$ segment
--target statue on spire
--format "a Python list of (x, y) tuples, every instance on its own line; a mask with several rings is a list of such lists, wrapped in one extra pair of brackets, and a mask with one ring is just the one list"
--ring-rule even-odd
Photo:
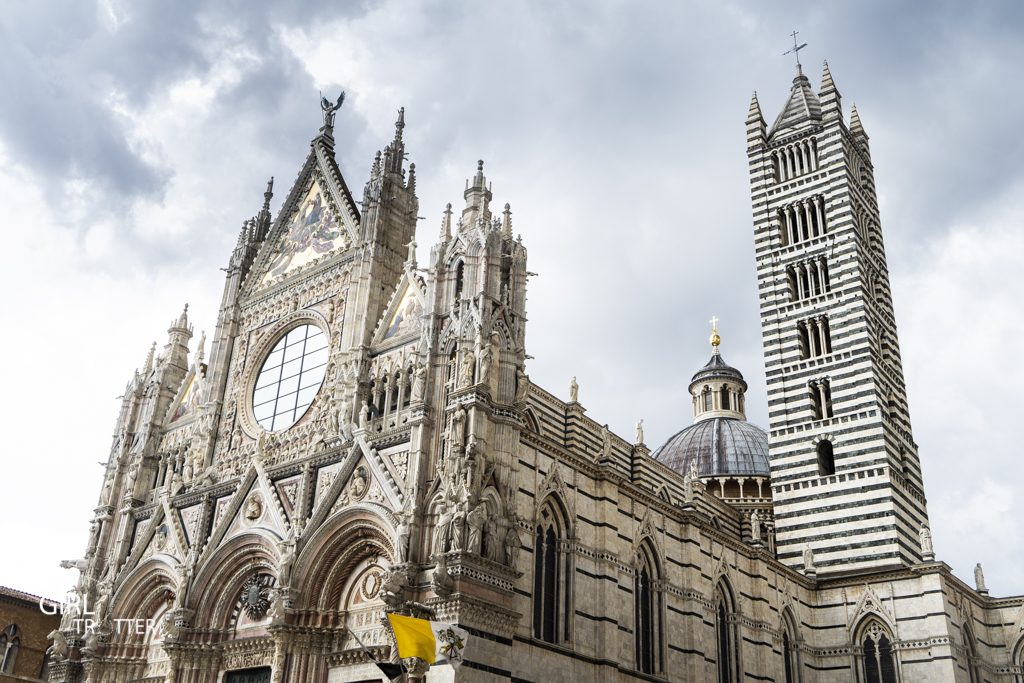
[(332, 132), (336, 113), (341, 107), (345, 98), (345, 91), (342, 90), (336, 102), (332, 104), (331, 101), (324, 97), (321, 91), (321, 105), (324, 121), (323, 129)]

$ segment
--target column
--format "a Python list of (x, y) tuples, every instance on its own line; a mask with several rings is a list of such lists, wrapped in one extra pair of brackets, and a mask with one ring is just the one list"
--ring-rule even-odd
[(808, 327), (808, 335), (810, 350), (810, 356), (815, 357), (821, 354), (818, 320), (816, 318), (812, 318)]
[(824, 217), (823, 197), (818, 196), (813, 199), (821, 234), (827, 234), (827, 228)]
[(801, 214), (802, 213), (799, 209), (797, 204), (789, 208), (793, 213), (795, 221), (797, 239), (795, 241), (807, 240), (807, 234), (804, 227)]
[(815, 321), (818, 326), (821, 342), (822, 354), (830, 353), (832, 351), (830, 339), (829, 327), (827, 318), (821, 317)]
[(821, 418), (827, 418), (831, 417), (831, 412), (829, 409), (828, 403), (826, 399), (826, 381), (821, 381), (817, 383), (817, 387), (821, 408)]

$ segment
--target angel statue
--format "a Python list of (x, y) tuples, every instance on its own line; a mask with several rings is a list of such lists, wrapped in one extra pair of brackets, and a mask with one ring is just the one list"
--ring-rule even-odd
[(334, 104), (320, 93), (321, 99), (321, 107), (323, 112), (324, 122), (324, 127), (328, 129), (332, 129), (334, 124), (335, 114), (341, 107), (345, 98), (345, 91), (342, 91)]

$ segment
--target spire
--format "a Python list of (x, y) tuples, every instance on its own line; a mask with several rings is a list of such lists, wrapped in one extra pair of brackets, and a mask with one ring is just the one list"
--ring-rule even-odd
[(820, 93), (823, 95), (828, 92), (837, 92), (837, 90), (832, 77), (827, 60), (823, 61), (823, 69)]
[(153, 369), (154, 357), (157, 344), (154, 340), (148, 352), (143, 368), (142, 373), (143, 377), (148, 376), (152, 369)]
[(404, 107), (398, 110), (398, 117), (395, 123), (395, 133), (393, 141), (385, 148), (384, 162), (385, 171), (399, 174), (403, 173), (403, 165), (405, 157), (405, 152), (403, 136), (403, 131), (405, 126), (404, 117)]
[[(814, 125), (821, 121), (822, 115), (822, 104), (810, 85), (809, 81), (799, 67), (797, 74), (793, 80), (790, 94), (785, 105), (773, 124), (770, 133), (774, 135), (781, 130), (792, 130)], [(748, 131), (750, 126), (748, 117)]]
[(410, 163), (409, 174), (408, 181), (406, 187), (410, 192), (415, 193), (416, 180), (415, 171), (415, 163)]
[(748, 110), (747, 123), (753, 123), (760, 122), (763, 126), (764, 120), (758, 100), (756, 91), (754, 91)]
[(512, 239), (512, 228), (510, 204), (506, 203), (504, 207), (502, 223), (502, 237), (505, 239)]
[(264, 195), (264, 202), (256, 219), (256, 228), (253, 235), (254, 241), (263, 241), (270, 229), (271, 221), (270, 203), (273, 196), (273, 186), (274, 180), (272, 176), (268, 181)]
[(823, 65), (822, 81), (820, 91), (821, 108), (824, 118), (832, 118), (841, 117), (841, 96), (833, 80), (827, 61), (825, 61)]
[(868, 137), (864, 130), (855, 104), (853, 104), (851, 109), (850, 128), (850, 132), (857, 137), (862, 137), (865, 141)]
[(752, 96), (746, 120), (746, 130), (748, 150), (765, 142), (767, 137), (766, 123), (763, 117), (755, 90)]
[(188, 303), (186, 303), (182, 312), (178, 318), (176, 322), (172, 323), (172, 329), (180, 329), (187, 330), (189, 329), (188, 322), (188, 317), (187, 313), (188, 309)]
[(201, 331), (201, 336), (198, 343), (195, 358), (195, 363), (198, 368), (204, 359), (204, 349), (206, 340), (206, 336), (205, 331)]
[[(471, 182), (467, 182), (467, 187), (464, 193), (466, 204), (461, 225), (474, 225), (479, 218), (489, 222), (490, 216), (489, 205), (492, 195), (483, 172), (484, 160), (478, 160), (476, 173)], [(466, 220), (468, 214), (476, 214)]]
[(446, 242), (450, 240), (452, 236), (451, 229), (452, 206), (451, 202), (447, 203), (443, 214), (440, 239), (442, 242)]

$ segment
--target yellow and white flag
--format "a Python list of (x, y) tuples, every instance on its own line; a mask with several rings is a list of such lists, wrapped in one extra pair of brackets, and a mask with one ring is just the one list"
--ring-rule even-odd
[(388, 613), (388, 617), (395, 639), (400, 659), (415, 657), (432, 664), (448, 662), (454, 669), (462, 664), (469, 634), (466, 630), (456, 625)]

